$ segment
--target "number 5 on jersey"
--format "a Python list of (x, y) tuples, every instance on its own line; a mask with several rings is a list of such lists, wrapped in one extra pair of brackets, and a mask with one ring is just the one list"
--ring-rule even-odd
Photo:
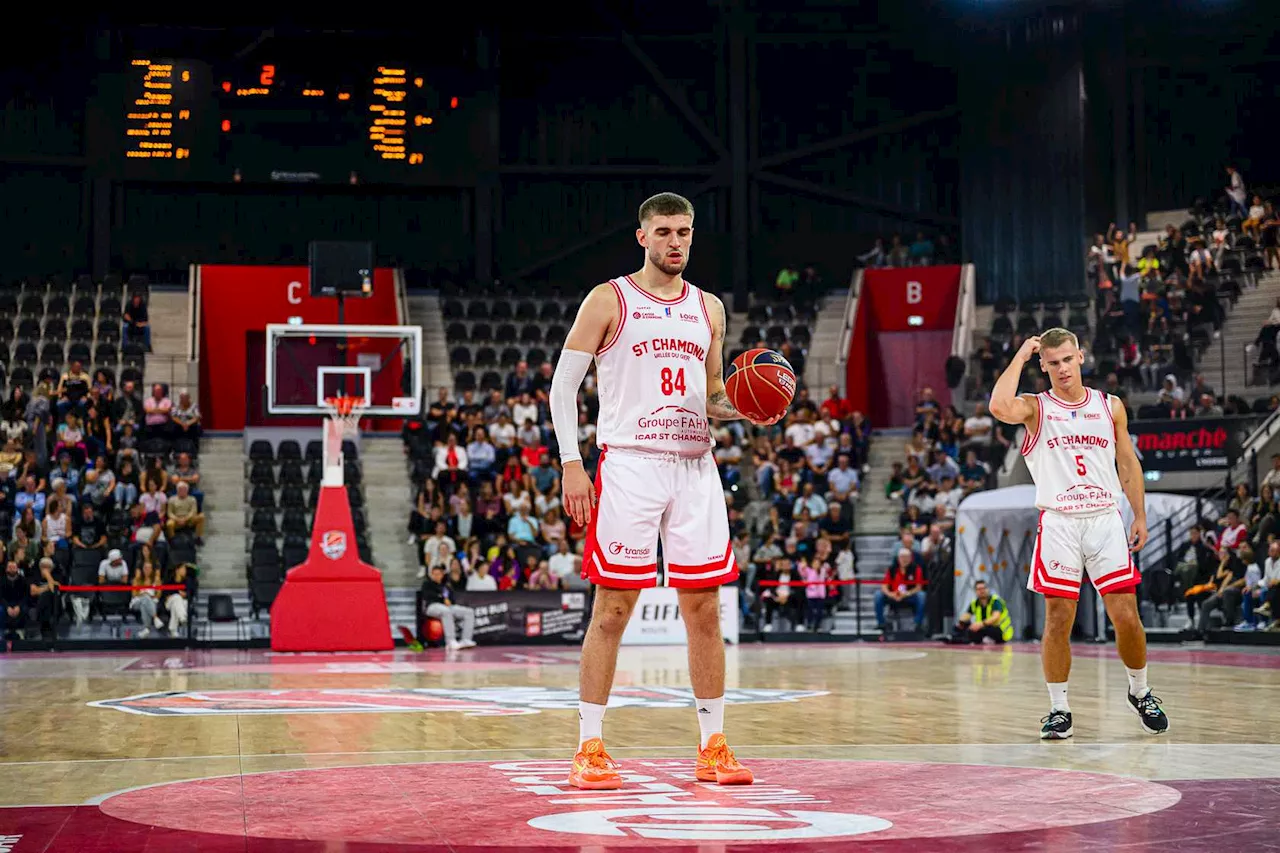
[(1087, 475), (1087, 469), (1085, 464), (1083, 455), (1077, 454), (1075, 457), (1077, 474), (1083, 476)]
[(680, 368), (674, 372), (669, 368), (664, 367), (661, 372), (661, 390), (664, 395), (670, 396), (677, 393), (683, 397), (686, 393), (686, 389), (684, 368)]

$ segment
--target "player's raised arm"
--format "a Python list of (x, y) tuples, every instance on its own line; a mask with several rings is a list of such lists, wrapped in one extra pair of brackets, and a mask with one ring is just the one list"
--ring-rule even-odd
[(549, 405), (563, 469), (562, 489), (565, 508), (576, 523), (585, 524), (596, 499), (594, 488), (582, 464), (577, 437), (578, 418), (577, 395), (595, 354), (606, 342), (620, 321), (619, 301), (612, 283), (604, 283), (596, 286), (582, 303), (574, 323), (568, 334), (554, 373), (549, 398)]
[(1040, 348), (1040, 338), (1034, 335), (1025, 341), (996, 382), (991, 394), (989, 409), (993, 416), (1004, 423), (1025, 425), (1029, 428), (1038, 416), (1037, 402), (1031, 397), (1018, 396), (1017, 388), (1024, 366)]
[(1147, 543), (1148, 535), (1145, 507), (1145, 487), (1143, 471), (1132, 443), (1127, 423), (1127, 412), (1124, 406), (1118, 399), (1109, 397), (1108, 402), (1114, 422), (1115, 432), (1116, 465), (1121, 486), (1134, 514), (1134, 520), (1130, 532), (1130, 551), (1139, 551)]

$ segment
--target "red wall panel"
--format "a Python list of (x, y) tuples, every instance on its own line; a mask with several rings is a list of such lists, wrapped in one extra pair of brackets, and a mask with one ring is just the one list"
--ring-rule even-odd
[[(241, 430), (247, 424), (247, 396), (260, 390), (250, 387), (248, 336), (252, 331), (261, 335), (267, 324), (287, 322), (290, 317), (301, 317), (306, 324), (332, 324), (337, 322), (337, 299), (311, 297), (309, 291), (309, 269), (304, 266), (255, 266), (209, 265), (201, 266), (201, 290), (200, 401), (205, 428), (219, 430)], [(344, 322), (348, 324), (396, 325), (398, 320), (392, 269), (375, 269), (371, 296), (344, 300)], [(256, 363), (254, 375), (262, 375)]]
[[(939, 333), (952, 331), (958, 306), (961, 266), (934, 266), (865, 270), (851, 341), (846, 376), (847, 395), (854, 409), (863, 411), (876, 427), (903, 426), (911, 421), (903, 419), (903, 411), (914, 411), (914, 398), (921, 385), (931, 384), (942, 406), (950, 401), (950, 393), (944, 382), (935, 382), (927, 377), (945, 377), (945, 361), (949, 353), (938, 350)], [(919, 384), (903, 384), (907, 377), (890, 364), (901, 350), (902, 339), (884, 341), (889, 348), (882, 348), (881, 333), (898, 333), (919, 334), (922, 358), (937, 358), (937, 366), (923, 365), (909, 372), (920, 377)], [(911, 317), (921, 318), (918, 325), (911, 325)], [(891, 375), (896, 381), (885, 381)]]

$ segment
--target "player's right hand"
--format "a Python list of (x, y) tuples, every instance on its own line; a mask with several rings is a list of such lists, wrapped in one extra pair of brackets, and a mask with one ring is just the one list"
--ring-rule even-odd
[(577, 525), (584, 525), (590, 520), (592, 509), (596, 503), (597, 497), (594, 486), (581, 463), (573, 461), (564, 467), (562, 482), (563, 501), (567, 512)]
[(1040, 336), (1031, 336), (1024, 341), (1016, 356), (1024, 361), (1029, 361), (1034, 355), (1040, 351), (1041, 347)]

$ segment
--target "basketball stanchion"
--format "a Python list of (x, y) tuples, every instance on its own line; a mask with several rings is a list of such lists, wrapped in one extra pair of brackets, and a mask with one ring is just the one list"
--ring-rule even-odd
[(271, 609), (271, 648), (276, 651), (306, 652), (317, 651), (379, 651), (393, 648), (387, 604), (380, 571), (359, 559), (349, 499), (345, 488), (343, 440), (358, 437), (363, 398), (345, 395), (326, 399), (329, 413), (324, 422), (323, 467), (321, 487), (312, 528), (308, 559), (289, 571)]

